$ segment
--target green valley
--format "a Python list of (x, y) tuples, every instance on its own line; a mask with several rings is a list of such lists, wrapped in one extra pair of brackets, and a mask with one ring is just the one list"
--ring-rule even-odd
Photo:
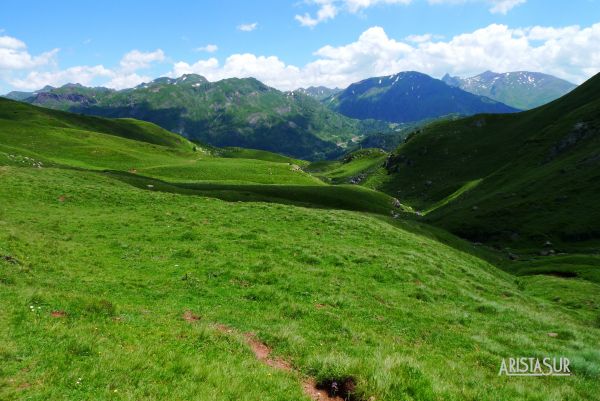
[[(358, 150), (336, 161), (306, 162), (263, 151), (238, 148), (217, 148), (189, 141), (154, 125), (133, 120), (87, 117), (0, 99), (0, 226), (0, 297), (4, 307), (0, 313), (0, 399), (276, 400), (315, 399), (306, 383), (325, 393), (343, 382), (351, 400), (542, 400), (554, 398), (596, 399), (600, 360), (597, 346), (600, 316), (599, 282), (593, 276), (598, 261), (595, 255), (553, 259), (553, 272), (572, 262), (591, 276), (586, 279), (531, 274), (532, 269), (548, 269), (544, 261), (530, 261), (521, 277), (506, 273), (503, 253), (467, 242), (425, 223), (410, 210), (435, 204), (464, 183), (459, 173), (443, 187), (432, 177), (432, 195), (422, 199), (417, 189), (397, 195), (406, 206), (375, 188), (417, 188), (421, 175), (412, 181), (395, 167), (406, 151), (435, 133), (435, 124), (420, 129), (388, 159), (388, 154), (378, 149)], [(515, 355), (556, 355), (570, 358), (573, 376), (565, 379), (541, 378), (524, 387), (521, 382), (497, 374), (502, 359)], [(483, 179), (429, 211), (424, 221), (446, 227), (442, 212), (461, 204), (486, 183)], [(550, 105), (553, 114), (575, 107), (578, 122), (595, 97), (594, 81), (561, 104)], [(247, 338), (256, 338), (280, 360), (281, 370), (257, 360)], [(480, 118), (492, 125), (492, 115), (436, 124), (472, 127)]]

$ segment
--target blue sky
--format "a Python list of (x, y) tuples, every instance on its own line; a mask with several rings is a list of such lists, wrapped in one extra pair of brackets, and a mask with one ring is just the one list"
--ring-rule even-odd
[(437, 77), (446, 73), (467, 76), (489, 69), (501, 72), (524, 69), (546, 72), (579, 83), (600, 70), (600, 0), (381, 0), (365, 0), (147, 1), (107, 0), (99, 2), (3, 0), (0, 15), (0, 93), (15, 89), (32, 90), (48, 84), (59, 85), (74, 81), (89, 85), (105, 85), (117, 88), (132, 86), (159, 76), (195, 72), (214, 80), (230, 76), (255, 76), (269, 84), (282, 89), (313, 85), (343, 86), (369, 76), (386, 75), (403, 70), (419, 70)]

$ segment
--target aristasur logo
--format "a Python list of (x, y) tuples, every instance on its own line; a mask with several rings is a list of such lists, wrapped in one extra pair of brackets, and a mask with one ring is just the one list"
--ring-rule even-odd
[(533, 357), (518, 357), (516, 358), (504, 358), (501, 363), (499, 375), (512, 376), (571, 376), (571, 372), (569, 368), (570, 362), (568, 358), (562, 357), (558, 358), (554, 357), (553, 358), (547, 357), (541, 359)]

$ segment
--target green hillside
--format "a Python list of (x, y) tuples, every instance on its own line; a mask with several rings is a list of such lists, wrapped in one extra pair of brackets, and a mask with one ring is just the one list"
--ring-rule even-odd
[(343, 153), (343, 148), (370, 133), (391, 131), (389, 124), (376, 121), (360, 121), (351, 119), (329, 110), (316, 99), (299, 92), (282, 92), (266, 85), (253, 78), (242, 79), (232, 78), (210, 83), (200, 75), (188, 74), (176, 79), (160, 78), (134, 88), (117, 91), (104, 88), (91, 88), (72, 84), (42, 92), (25, 100), (36, 105), (73, 112), (114, 118), (129, 117), (151, 122), (188, 138), (216, 146), (233, 146), (259, 149), (276, 152), (299, 158), (317, 159), (336, 156)]
[[(0, 102), (0, 305), (0, 400), (244, 400), (253, 401), (316, 400), (315, 392), (342, 391), (345, 398), (357, 401), (438, 400), (598, 400), (600, 314), (598, 282), (543, 276), (515, 277), (493, 266), (499, 255), (418, 222), (390, 217), (390, 212), (401, 213), (390, 196), (357, 185), (332, 186), (299, 169), (300, 164), (310, 171), (320, 167), (256, 150), (216, 149), (193, 144), (147, 123), (79, 116), (4, 100)], [(523, 385), (522, 379), (497, 375), (502, 359), (517, 355), (570, 358), (571, 378), (537, 377)], [(378, 165), (386, 156), (381, 150), (368, 149), (350, 154), (334, 164), (321, 163), (322, 174), (341, 179)], [(578, 262), (579, 269), (594, 261), (593, 255)]]
[(564, 97), (545, 106), (530, 111), (512, 115), (481, 115), (457, 121), (436, 123), (428, 126), (396, 150), (387, 164), (388, 180), (383, 187), (386, 191), (427, 214), (424, 219), (471, 240), (544, 255), (569, 251), (598, 252), (600, 236), (600, 210), (597, 206), (600, 194), (600, 76), (597, 75)]
[(385, 194), (356, 187), (335, 187), (326, 185), (300, 168), (305, 162), (263, 151), (234, 148), (217, 149), (198, 145), (149, 123), (128, 119), (114, 120), (76, 115), (65, 112), (50, 110), (0, 98), (0, 161), (12, 165), (89, 169), (93, 171), (110, 171), (115, 178), (146, 188), (150, 185), (171, 192), (182, 192), (233, 200), (249, 201), (256, 200), (313, 205), (319, 207), (369, 211), (386, 214), (393, 210), (394, 199)]

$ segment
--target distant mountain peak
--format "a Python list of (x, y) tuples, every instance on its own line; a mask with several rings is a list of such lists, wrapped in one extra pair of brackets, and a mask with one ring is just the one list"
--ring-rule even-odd
[(334, 96), (330, 103), (330, 107), (350, 117), (362, 119), (376, 119), (399, 123), (411, 122), (454, 114), (463, 115), (470, 115), (480, 113), (510, 113), (518, 110), (488, 98), (477, 96), (446, 84), (425, 74), (415, 71), (405, 71), (390, 75), (369, 78), (350, 85), (347, 89)]
[(322, 100), (330, 97), (342, 91), (338, 88), (331, 88), (323, 86), (311, 86), (307, 88), (299, 88), (290, 92), (290, 93), (294, 94), (299, 93), (315, 98), (318, 100)]
[(451, 77), (448, 73), (441, 79), (449, 85), (457, 87), (471, 93), (490, 98), (521, 109), (529, 109), (537, 107), (556, 99), (569, 92), (576, 87), (574, 84), (547, 74), (537, 72), (521, 71), (498, 73), (490, 71), (486, 71), (478, 75), (467, 78)]

